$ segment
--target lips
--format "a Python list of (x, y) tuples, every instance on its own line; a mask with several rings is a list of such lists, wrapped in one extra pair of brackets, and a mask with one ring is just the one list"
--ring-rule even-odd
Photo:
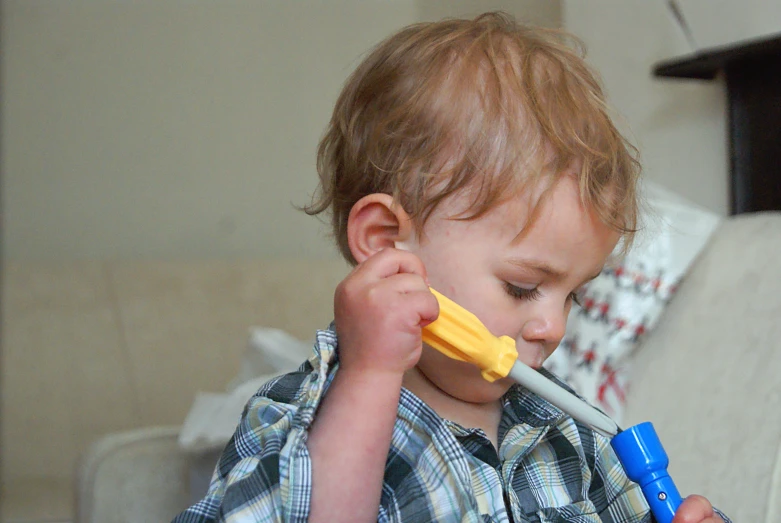
[(536, 369), (540, 368), (546, 359), (546, 355), (543, 347), (539, 346), (521, 345), (517, 344), (518, 356), (518, 360), (530, 367)]

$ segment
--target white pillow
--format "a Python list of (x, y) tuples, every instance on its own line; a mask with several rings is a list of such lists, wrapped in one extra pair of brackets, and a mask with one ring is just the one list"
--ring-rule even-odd
[(278, 375), (294, 371), (312, 355), (313, 342), (304, 342), (294, 337), (281, 329), (259, 326), (250, 328), (247, 347), (241, 361), (239, 373), (228, 386), (228, 391), (260, 375), (272, 372)]
[(236, 428), (245, 405), (252, 396), (261, 386), (274, 377), (296, 370), (312, 353), (312, 343), (304, 342), (279, 329), (253, 326), (250, 330), (247, 347), (241, 361), (239, 373), (227, 387), (227, 393), (198, 392), (182, 426), (179, 436), (179, 446), (185, 450), (193, 452), (201, 452), (225, 447)]

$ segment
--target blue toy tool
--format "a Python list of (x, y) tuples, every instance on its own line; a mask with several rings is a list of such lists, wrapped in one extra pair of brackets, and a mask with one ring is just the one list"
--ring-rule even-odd
[(623, 466), (628, 477), (633, 481), (639, 484), (655, 518), (658, 523), (670, 523), (682, 501), (681, 497), (673, 481), (667, 471), (669, 460), (651, 422), (646, 422), (631, 427), (621, 432), (612, 438), (611, 445)]
[(668, 457), (651, 423), (642, 423), (622, 431), (612, 419), (518, 360), (515, 341), (507, 336), (496, 337), (479, 321), (477, 317), (446, 297), (431, 288), (439, 303), (440, 311), (439, 318), (423, 329), (423, 341), (433, 348), (454, 359), (474, 363), (481, 369), (483, 377), (490, 382), (507, 376), (548, 401), (570, 415), (611, 439), (611, 444), (629, 479), (639, 484), (655, 518), (658, 523), (670, 523), (682, 499), (667, 471)]

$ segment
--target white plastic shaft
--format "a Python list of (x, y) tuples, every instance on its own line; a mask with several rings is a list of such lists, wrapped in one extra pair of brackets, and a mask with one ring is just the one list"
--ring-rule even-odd
[(612, 437), (618, 433), (619, 428), (613, 420), (573, 394), (564, 389), (520, 361), (515, 361), (509, 373), (509, 377), (529, 390), (537, 394), (576, 419), (590, 426), (607, 437)]

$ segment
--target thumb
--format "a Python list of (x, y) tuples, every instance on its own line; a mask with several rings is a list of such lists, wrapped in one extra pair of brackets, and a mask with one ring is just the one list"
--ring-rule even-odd
[(693, 495), (686, 498), (682, 503), (676, 512), (672, 523), (698, 523), (714, 515), (713, 507), (707, 499), (698, 495)]

